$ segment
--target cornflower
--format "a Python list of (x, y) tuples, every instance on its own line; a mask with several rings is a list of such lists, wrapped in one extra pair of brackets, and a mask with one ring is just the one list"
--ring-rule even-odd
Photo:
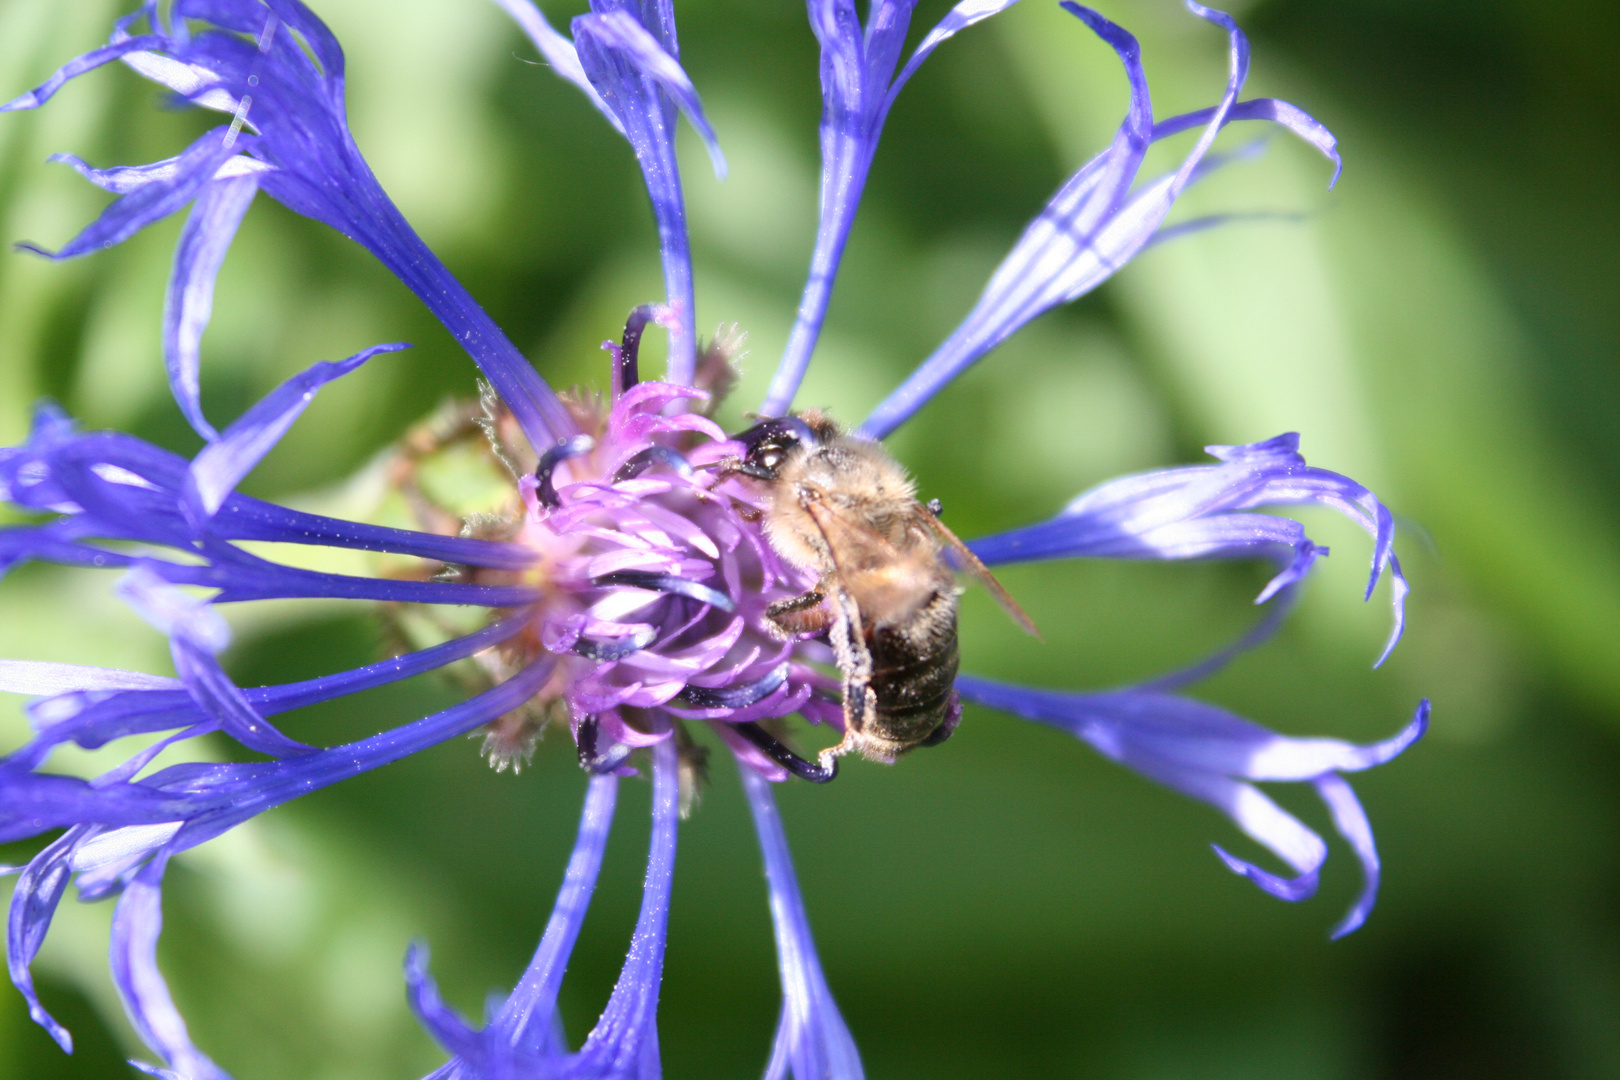
[[(190, 461), (119, 432), (82, 432), (54, 406), (40, 406), (27, 442), (0, 453), (0, 492), (35, 521), (0, 531), (0, 560), (123, 569), (117, 593), (169, 641), (175, 676), (47, 662), (0, 661), (0, 688), (31, 696), (32, 740), (0, 762), (0, 841), (62, 831), (22, 868), (9, 910), (8, 967), (34, 1018), (69, 1052), (72, 1038), (40, 1005), (29, 970), (71, 879), (85, 900), (117, 895), (109, 948), (113, 979), (137, 1033), (162, 1063), (151, 1074), (205, 1080), (228, 1075), (190, 1039), (156, 963), (163, 873), (173, 857), (285, 802), (448, 740), (482, 731), (495, 764), (519, 762), (542, 726), (567, 724), (590, 778), (577, 841), (547, 929), (523, 977), (476, 1028), (441, 1002), (419, 946), (406, 956), (407, 998), (451, 1058), (434, 1077), (650, 1078), (660, 1075), (656, 1015), (679, 817), (700, 757), (689, 731), (704, 723), (736, 757), (764, 856), (784, 999), (766, 1077), (860, 1078), (860, 1059), (821, 970), (770, 785), (833, 775), (790, 749), (784, 717), (840, 729), (847, 723), (825, 643), (775, 628), (766, 608), (813, 588), (817, 576), (781, 553), (761, 525), (769, 494), (736, 467), (758, 443), (726, 434), (700, 408), (723, 377), (723, 349), (698, 347), (683, 197), (673, 142), (678, 112), (696, 126), (721, 174), (725, 164), (678, 51), (671, 0), (598, 0), (561, 35), (528, 0), (498, 0), (560, 75), (576, 84), (630, 144), (646, 178), (666, 277), (665, 301), (633, 312), (614, 354), (608, 397), (556, 394), (393, 207), (350, 136), (344, 113), (344, 54), (330, 31), (299, 0), (176, 0), (165, 15), (154, 1), (116, 23), (110, 39), (0, 110), (36, 109), (69, 80), (116, 59), (222, 121), (172, 159), (106, 170), (58, 155), (118, 199), (52, 258), (65, 260), (109, 247), (189, 205), (169, 281), (161, 342), (174, 399), (207, 445)], [(1254, 781), (1310, 782), (1361, 862), (1366, 885), (1334, 935), (1354, 931), (1372, 909), (1380, 871), (1370, 825), (1343, 775), (1391, 760), (1423, 733), (1428, 705), (1396, 736), (1374, 745), (1285, 737), (1178, 692), (1271, 635), (1322, 549), (1294, 521), (1257, 508), (1308, 503), (1340, 511), (1374, 539), (1368, 591), (1390, 574), (1397, 643), (1406, 584), (1394, 553), (1391, 513), (1354, 480), (1305, 464), (1294, 435), (1208, 449), (1217, 462), (1123, 477), (1081, 495), (1050, 520), (971, 542), (986, 565), (1062, 558), (1273, 559), (1278, 570), (1259, 597), (1272, 614), (1245, 638), (1202, 663), (1144, 684), (1095, 693), (1031, 689), (960, 675), (958, 697), (1061, 728), (1135, 771), (1216, 807), (1290, 869), (1285, 876), (1216, 849), (1230, 868), (1286, 901), (1313, 895), (1327, 845), (1255, 787)], [(456, 531), (388, 528), (292, 510), (235, 491), (322, 387), (398, 344), (310, 366), (219, 431), (202, 413), (199, 341), (210, 317), (214, 279), (245, 211), (259, 192), (352, 238), (393, 271), (450, 330), (490, 386), (489, 437), (514, 472), (511, 519)], [(1024, 231), (958, 329), (856, 429), (857, 438), (883, 439), (960, 373), (1036, 316), (1093, 289), (1156, 237), (1180, 192), (1213, 166), (1210, 143), (1232, 121), (1276, 122), (1339, 162), (1332, 133), (1285, 101), (1238, 99), (1248, 70), (1248, 43), (1230, 16), (1187, 0), (1188, 9), (1228, 34), (1230, 78), (1213, 107), (1156, 121), (1134, 37), (1093, 11), (1067, 0), (1061, 5), (1116, 51), (1130, 83), (1130, 107), (1111, 144), (1069, 178)], [(1016, 0), (963, 0), (924, 38), (896, 76), (914, 0), (874, 0), (863, 25), (852, 0), (808, 0), (824, 92), (820, 223), (797, 321), (761, 412), (787, 418), (820, 331), (840, 260), (889, 109), (913, 72), (943, 41)], [(366, 666), (298, 683), (240, 688), (218, 662), (231, 636), (217, 606), (275, 598), (339, 598), (395, 605), (465, 605), (491, 612), (482, 629)], [(560, 1034), (557, 993), (602, 862), (619, 782), (642, 765), (652, 773), (652, 831), (642, 906), (621, 975), (601, 1018), (577, 1050)], [(453, 707), (358, 742), (323, 748), (293, 740), (270, 722), (275, 715), (472, 659), (481, 660), (493, 684)], [(417, 559), (423, 572), (406, 578), (349, 576), (287, 566), (241, 547), (252, 540), (358, 549)], [(56, 746), (96, 747), (130, 736), (150, 740), (123, 764), (89, 781), (43, 769)], [(148, 767), (164, 749), (218, 730), (264, 760)], [(1196, 128), (1197, 142), (1174, 172), (1141, 182), (1137, 176), (1150, 143)], [(641, 381), (637, 350), (649, 323), (668, 329), (671, 356), (664, 381)]]

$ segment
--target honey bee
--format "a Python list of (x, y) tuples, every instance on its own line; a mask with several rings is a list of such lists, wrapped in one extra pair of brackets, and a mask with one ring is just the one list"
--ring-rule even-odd
[(959, 665), (957, 584), (951, 563), (978, 579), (1026, 632), (1037, 634), (1034, 624), (973, 553), (939, 519), (939, 503), (920, 504), (910, 475), (879, 444), (844, 433), (824, 413), (810, 411), (764, 422), (736, 436), (747, 453), (720, 463), (724, 472), (748, 476), (768, 485), (762, 524), (769, 544), (785, 562), (820, 575), (817, 584), (805, 594), (773, 603), (765, 612), (772, 628), (785, 639), (827, 632), (843, 682), (844, 739), (820, 754), (821, 769), (830, 775), (834, 759), (853, 750), (883, 764), (916, 747), (940, 744), (952, 734), (961, 714), (953, 686)]

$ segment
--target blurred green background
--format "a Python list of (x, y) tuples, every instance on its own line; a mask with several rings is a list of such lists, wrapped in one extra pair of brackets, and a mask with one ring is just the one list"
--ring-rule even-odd
[[(891, 441), (964, 536), (1042, 518), (1086, 486), (1123, 471), (1202, 460), (1200, 448), (1300, 430), (1308, 459), (1370, 484), (1408, 525), (1399, 546), (1414, 585), (1407, 639), (1382, 671), (1368, 671), (1388, 623), (1387, 585), (1362, 605), (1367, 538), (1324, 513), (1306, 521), (1335, 550), (1280, 638), (1197, 692), (1281, 730), (1369, 740), (1394, 732), (1424, 694), (1435, 699), (1433, 734), (1397, 762), (1355, 778), (1386, 859), (1383, 897), (1367, 928), (1336, 944), (1325, 939), (1359, 884), (1354, 859), (1336, 841), (1318, 900), (1285, 906), (1225, 872), (1207, 843), (1254, 851), (1221, 816), (1119, 769), (1061, 733), (974, 711), (950, 745), (885, 768), (854, 762), (833, 786), (778, 789), (825, 964), (873, 1080), (956, 1077), (1145, 1080), (1620, 1077), (1620, 565), (1617, 162), (1619, 10), (1611, 2), (1264, 0), (1237, 9), (1256, 49), (1248, 96), (1286, 96), (1334, 128), (1347, 165), (1333, 193), (1324, 162), (1284, 137), (1193, 191), (1176, 214), (1282, 210), (1303, 220), (1238, 225), (1151, 250), (1098, 292), (1037, 322), (946, 392)], [(520, 776), (497, 775), (460, 742), (277, 811), (182, 859), (170, 873), (161, 959), (198, 1042), (241, 1079), (416, 1077), (442, 1059), (405, 1010), (399, 964), (410, 938), (430, 940), (445, 993), (470, 1016), (518, 975), (541, 931), (571, 843), (584, 784), (566, 739), (550, 739)], [(606, 381), (598, 343), (661, 287), (646, 198), (628, 148), (484, 0), (325, 0), (315, 5), (347, 45), (355, 137), (406, 214), (555, 386)], [(1103, 145), (1124, 111), (1125, 83), (1113, 54), (1047, 0), (1031, 0), (942, 47), (895, 107), (803, 402), (857, 420), (952, 328), (1018, 230), (1066, 174)], [(247, 489), (326, 506), (358, 499), (347, 479), (445, 397), (473, 392), (473, 366), (400, 285), (349, 242), (260, 199), (226, 263), (204, 356), (204, 406), (221, 423), (294, 370), (385, 340), (417, 343), (328, 388)], [(682, 49), (733, 167), (721, 186), (684, 132), (701, 329), (739, 322), (751, 350), (727, 423), (757, 403), (785, 339), (814, 230), (819, 102), (814, 38), (791, 0), (683, 0)], [(20, 439), (31, 402), (48, 394), (84, 420), (195, 451), (163, 384), (157, 327), (177, 219), (109, 252), (59, 267), (23, 254), (0, 254), (0, 438)], [(1044, 645), (1021, 638), (977, 591), (965, 598), (963, 644), (968, 670), (1061, 687), (1113, 686), (1185, 662), (1248, 626), (1261, 567), (1045, 564), (1002, 575), (1045, 630)], [(660, 1020), (671, 1078), (754, 1077), (763, 1066), (779, 1003), (763, 882), (735, 774), (726, 764), (683, 833)], [(73, 84), (43, 114), (0, 117), (0, 239), (62, 244), (106, 199), (44, 156), (66, 149), (104, 166), (173, 154), (209, 120), (162, 109), (155, 88), (118, 68)], [(0, 990), (0, 1077), (110, 1077), (137, 1048), (105, 975), (107, 906), (66, 903), (36, 968), (45, 1000), (80, 1041), (66, 1059)], [(163, 643), (109, 597), (112, 578), (28, 567), (3, 583), (0, 655), (168, 669)], [(369, 613), (330, 603), (243, 610), (228, 667), (245, 684), (301, 678), (375, 659), (382, 634)], [(576, 1040), (606, 1001), (633, 923), (645, 850), (647, 785), (632, 781), (562, 1002)], [(1212, 104), (1225, 78), (1223, 35), (1168, 0), (1100, 3), (1139, 36), (1159, 115)], [(100, 0), (0, 2), (0, 97), (19, 92), (102, 38), (121, 6)], [(360, 737), (451, 702), (455, 688), (427, 679), (287, 719), (291, 735), (325, 743)], [(1324, 830), (1327, 818), (1303, 790), (1274, 793)], [(59, 756), (62, 769), (105, 768), (106, 752)], [(0, 740), (20, 744), (25, 725), (7, 701)], [(929, 0), (915, 22), (926, 29), (948, 6)], [(1191, 143), (1186, 135), (1154, 157), (1164, 167)]]

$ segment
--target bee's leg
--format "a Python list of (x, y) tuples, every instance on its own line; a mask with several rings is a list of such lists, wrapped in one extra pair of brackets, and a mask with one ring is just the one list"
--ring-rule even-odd
[(960, 723), (962, 712), (961, 702), (953, 689), (947, 706), (945, 719), (927, 736), (916, 745), (923, 747), (937, 746), (950, 738)]
[(764, 614), (771, 630), (786, 640), (806, 635), (819, 635), (828, 629), (834, 620), (834, 612), (825, 604), (826, 594), (817, 587), (798, 596), (775, 602), (767, 607)]
[(834, 589), (831, 594), (837, 611), (830, 627), (830, 636), (837, 664), (844, 676), (843, 690), (844, 736), (838, 744), (821, 752), (818, 759), (823, 769), (830, 768), (834, 759), (857, 749), (862, 731), (875, 720), (876, 699), (870, 688), (872, 672), (872, 659), (865, 643), (859, 611), (853, 599), (841, 589)]

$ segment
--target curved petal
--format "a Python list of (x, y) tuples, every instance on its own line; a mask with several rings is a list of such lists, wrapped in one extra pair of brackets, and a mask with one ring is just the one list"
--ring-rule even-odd
[(188, 1080), (230, 1080), (229, 1076), (194, 1045), (156, 963), (156, 947), (162, 928), (161, 883), (168, 856), (161, 852), (128, 883), (116, 906), (111, 929), (109, 955), (113, 980), (132, 1024), (146, 1045), (159, 1054), (175, 1074)]
[(585, 74), (573, 43), (553, 28), (536, 5), (529, 0), (492, 0), (518, 24), (557, 75), (579, 87), (598, 110), (620, 134), (624, 134), (624, 127)]
[(1036, 315), (1080, 293), (1099, 267), (1110, 273), (1149, 238), (1159, 221), (1147, 221), (1137, 207), (1141, 197), (1122, 206), (1123, 197), (1137, 173), (1152, 135), (1152, 106), (1137, 41), (1131, 34), (1092, 10), (1067, 0), (1062, 5), (1117, 51), (1130, 85), (1130, 107), (1110, 147), (1071, 177), (1025, 231), (991, 279), (976, 306), (956, 332), (868, 417), (858, 432), (868, 438), (883, 438), (968, 366)]
[(39, 999), (32, 980), (30, 965), (40, 949), (70, 876), (69, 859), (75, 846), (89, 829), (80, 825), (70, 829), (35, 856), (23, 871), (15, 887), (9, 909), (7, 945), (8, 970), (12, 981), (24, 998), (31, 1018), (51, 1035), (64, 1052), (72, 1053), (73, 1044), (71, 1034), (45, 1010)]
[[(619, 120), (642, 169), (657, 224), (671, 318), (667, 324), (670, 336), (669, 383), (690, 384), (696, 367), (696, 344), (691, 254), (684, 201), (674, 143), (675, 102), (663, 85), (675, 60), (649, 30), (624, 10), (580, 16), (571, 25), (583, 70)], [(695, 92), (687, 104), (696, 102)]]
[(201, 338), (211, 317), (215, 279), (238, 227), (258, 189), (258, 180), (251, 175), (213, 182), (205, 188), (189, 214), (175, 252), (174, 265), (165, 300), (163, 334), (164, 353), (172, 393), (188, 423), (207, 441), (219, 437), (201, 411), (199, 377)]
[[(1279, 123), (1323, 151), (1338, 167), (1339, 159), (1332, 133), (1297, 107), (1267, 98), (1239, 104), (1236, 99), (1248, 72), (1248, 41), (1228, 15), (1187, 0), (1189, 11), (1226, 29), (1229, 39), (1230, 72), (1225, 94), (1216, 106), (1154, 124), (1134, 40), (1091, 10), (1067, 0), (1061, 5), (1088, 24), (1118, 50), (1132, 80), (1132, 107), (1114, 145), (1075, 174), (1028, 227), (992, 277), (971, 313), (953, 333), (858, 429), (866, 437), (881, 438), (893, 431), (945, 385), (1033, 318), (1098, 286), (1152, 241), (1180, 192), (1214, 164), (1205, 160), (1214, 137), (1225, 124), (1238, 120), (1265, 119)], [(1199, 141), (1176, 170), (1125, 195), (1140, 166), (1145, 145), (1198, 124), (1205, 126)]]
[(312, 401), (320, 387), (355, 370), (375, 355), (400, 351), (409, 347), (405, 342), (372, 346), (342, 361), (318, 363), (286, 381), (254, 405), (221, 436), (204, 448), (190, 465), (185, 496), (186, 509), (195, 526), (200, 529), (217, 512), (233, 489), (276, 444)]
[(861, 1080), (864, 1076), (857, 1049), (823, 975), (807, 919), (782, 824), (770, 790), (770, 782), (748, 765), (740, 763), (739, 768), (764, 859), (784, 999), (782, 1020), (773, 1045), (772, 1062), (781, 1064), (766, 1072), (767, 1078), (790, 1072), (796, 1080)]
[(63, 86), (73, 78), (137, 51), (163, 47), (164, 39), (155, 35), (142, 35), (124, 38), (81, 55), (59, 69), (44, 83), (34, 89), (0, 105), (0, 113), (36, 109), (45, 103)]
[(1264, 506), (1316, 504), (1339, 512), (1367, 531), (1374, 541), (1367, 598), (1387, 570), (1391, 578), (1392, 629), (1375, 667), (1386, 659), (1402, 635), (1408, 586), (1394, 551), (1394, 517), (1369, 489), (1340, 474), (1308, 465), (1298, 451), (1298, 435), (1286, 434), (1258, 443), (1235, 447), (1215, 446), (1205, 448), (1223, 464), (1173, 468), (1118, 478), (1082, 494), (1050, 521), (975, 540), (968, 545), (987, 565), (1072, 557), (1173, 560), (1271, 557), (1282, 567), (1256, 600), (1259, 604), (1299, 581), (1327, 551), (1310, 540), (1298, 521), (1248, 511)]
[(1084, 694), (1031, 689), (960, 675), (955, 686), (964, 699), (1068, 730), (1104, 755), (1159, 782), (1218, 808), (1246, 833), (1293, 869), (1296, 877), (1280, 876), (1215, 848), (1226, 865), (1274, 896), (1294, 902), (1314, 894), (1327, 849), (1320, 837), (1264, 795), (1251, 780), (1311, 781), (1328, 805), (1337, 829), (1349, 840), (1363, 866), (1368, 883), (1350, 912), (1333, 933), (1338, 937), (1363, 923), (1376, 897), (1378, 863), (1370, 828), (1357, 800), (1338, 772), (1365, 769), (1391, 760), (1423, 736), (1429, 717), (1429, 702), (1422, 701), (1412, 722), (1393, 738), (1364, 747), (1332, 739), (1286, 738), (1214, 706), (1154, 690), (1129, 690)]
[(653, 821), (646, 881), (641, 908), (627, 958), (608, 1004), (576, 1058), (571, 1061), (565, 1073), (567, 1077), (596, 1080), (639, 1079), (658, 1076), (656, 1013), (662, 970), (675, 854), (679, 799), (675, 740), (667, 739), (651, 748), (653, 767)]
[(230, 129), (218, 126), (201, 136), (172, 162), (172, 169), (160, 178), (151, 180), (123, 195), (109, 206), (89, 225), (54, 254), (26, 244), (27, 249), (57, 260), (75, 258), (122, 243), (146, 227), (175, 213), (196, 198), (213, 179), (220, 167), (238, 151), (227, 138)]
[(613, 818), (618, 782), (617, 775), (595, 775), (590, 780), (576, 843), (544, 935), (526, 971), (493, 1020), (493, 1027), (514, 1049), (541, 1057), (566, 1052), (567, 1047), (557, 1042), (556, 1001), (564, 972), (594, 891)]

